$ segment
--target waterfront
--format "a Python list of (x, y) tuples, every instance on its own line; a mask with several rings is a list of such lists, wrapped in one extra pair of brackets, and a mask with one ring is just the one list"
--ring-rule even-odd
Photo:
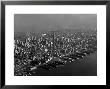
[(93, 53), (95, 54), (91, 54), (90, 56), (86, 57), (82, 60), (75, 61), (71, 63), (68, 63), (61, 67), (59, 67), (53, 70), (49, 71), (45, 70), (40, 68), (36, 70), (36, 74), (34, 75), (41, 76), (97, 76), (97, 53)]

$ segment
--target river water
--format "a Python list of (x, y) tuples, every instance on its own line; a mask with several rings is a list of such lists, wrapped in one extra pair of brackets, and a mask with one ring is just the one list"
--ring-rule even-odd
[(97, 76), (97, 53), (93, 53), (95, 54), (90, 54), (92, 55), (88, 56), (81, 60), (75, 61), (71, 63), (67, 63), (66, 65), (62, 66), (59, 67), (50, 71), (49, 71), (39, 68), (36, 70), (36, 74), (33, 76)]

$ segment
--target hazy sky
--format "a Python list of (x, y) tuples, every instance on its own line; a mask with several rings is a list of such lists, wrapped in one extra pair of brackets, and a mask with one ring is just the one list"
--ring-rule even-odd
[(86, 30), (90, 28), (91, 29), (95, 29), (97, 26), (97, 15), (95, 14), (15, 14), (14, 20), (15, 32), (23, 32), (32, 31), (30, 32), (34, 31), (38, 32), (41, 31), (54, 30), (58, 29), (56, 30), (65, 29), (84, 29)]

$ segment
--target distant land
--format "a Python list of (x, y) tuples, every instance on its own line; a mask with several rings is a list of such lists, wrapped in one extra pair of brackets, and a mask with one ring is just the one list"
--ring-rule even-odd
[(14, 19), (14, 31), (17, 32), (44, 32), (54, 30), (68, 30), (66, 31), (73, 30), (77, 30), (79, 29), (83, 31), (86, 30), (96, 30), (97, 26), (97, 15), (95, 14), (15, 14)]

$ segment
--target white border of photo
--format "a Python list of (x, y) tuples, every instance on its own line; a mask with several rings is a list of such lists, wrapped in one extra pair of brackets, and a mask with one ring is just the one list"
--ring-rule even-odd
[[(5, 16), (5, 53), (5, 79), (6, 85), (106, 85), (106, 5), (6, 5), (5, 12), (6, 13)], [(14, 76), (14, 14), (97, 14), (97, 76)]]

